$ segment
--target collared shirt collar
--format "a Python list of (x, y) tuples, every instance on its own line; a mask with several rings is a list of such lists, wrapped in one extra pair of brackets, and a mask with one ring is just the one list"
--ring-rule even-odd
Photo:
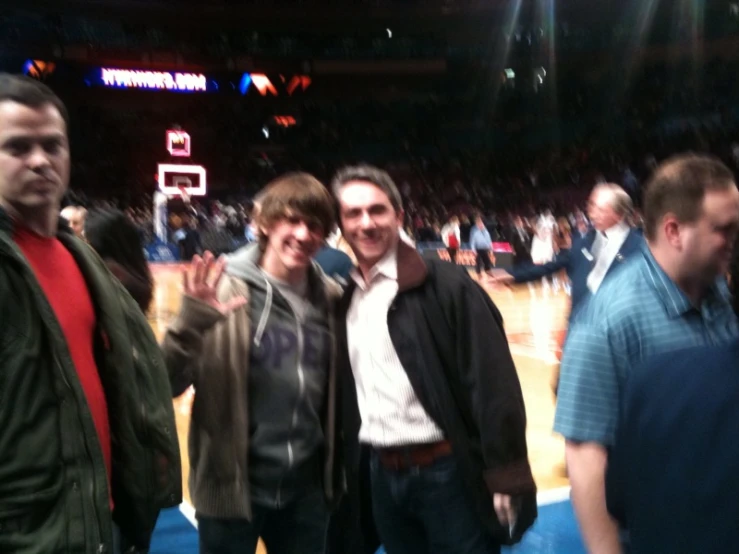
[(604, 232), (609, 242), (616, 240), (623, 242), (631, 229), (629, 225), (624, 221), (622, 220)]
[(351, 270), (350, 276), (362, 290), (366, 290), (377, 277), (381, 275), (389, 279), (397, 281), (398, 271), (398, 245), (396, 242), (388, 251), (370, 270), (367, 281), (366, 282), (360, 270), (356, 267)]
[(652, 283), (658, 295), (665, 306), (669, 316), (673, 318), (681, 317), (692, 310), (700, 312), (702, 316), (709, 320), (723, 312), (729, 300), (729, 294), (725, 280), (719, 276), (706, 292), (699, 307), (695, 307), (687, 296), (659, 265), (645, 242), (643, 247), (643, 254), (646, 260), (647, 277)]

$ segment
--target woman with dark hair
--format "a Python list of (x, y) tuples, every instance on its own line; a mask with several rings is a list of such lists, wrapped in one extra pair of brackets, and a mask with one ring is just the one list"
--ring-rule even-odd
[(144, 254), (143, 248), (138, 230), (131, 220), (123, 213), (117, 210), (96, 210), (88, 214), (85, 226), (85, 237), (94, 250), (103, 258), (111, 272), (115, 275), (139, 305), (144, 313), (146, 313), (153, 297), (153, 278)]

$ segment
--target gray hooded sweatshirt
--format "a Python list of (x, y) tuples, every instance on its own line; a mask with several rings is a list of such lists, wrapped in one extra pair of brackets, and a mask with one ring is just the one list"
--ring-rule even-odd
[(252, 501), (258, 504), (278, 508), (306, 490), (321, 487), (324, 436), (322, 426), (332, 342), (329, 331), (328, 310), (320, 268), (315, 265), (310, 269), (307, 281), (302, 291), (268, 275), (258, 265), (261, 253), (255, 245), (241, 250), (228, 259), (227, 273), (245, 281), (249, 288), (249, 314), (252, 328), (248, 383), (249, 427), (249, 478)]

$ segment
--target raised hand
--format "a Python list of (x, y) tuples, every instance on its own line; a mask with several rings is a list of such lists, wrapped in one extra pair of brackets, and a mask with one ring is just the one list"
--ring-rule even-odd
[[(219, 301), (217, 295), (218, 286), (225, 270), (225, 258), (221, 257), (216, 260), (212, 253), (208, 251), (203, 258), (195, 255), (189, 268), (182, 269), (183, 281), (183, 293), (204, 303), (216, 309), (226, 315), (246, 304), (247, 300), (243, 297), (236, 297), (225, 303)], [(214, 276), (211, 282), (210, 278), (212, 272)]]

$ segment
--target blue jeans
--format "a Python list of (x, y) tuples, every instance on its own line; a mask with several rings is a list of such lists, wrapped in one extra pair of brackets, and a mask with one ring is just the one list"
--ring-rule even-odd
[(384, 468), (374, 452), (370, 463), (373, 511), (378, 532), (388, 554), (499, 554), (500, 546), (486, 530), (468, 501), (457, 464), (452, 456), (441, 457), (428, 467), (413, 467), (403, 471), (396, 471)]
[(253, 520), (211, 518), (198, 514), (199, 544), (201, 554), (239, 554), (255, 552), (260, 535), (270, 554), (324, 554), (326, 546), (326, 536), (329, 516), (323, 493), (319, 488), (311, 493), (299, 498), (282, 508), (276, 509), (253, 505)]

